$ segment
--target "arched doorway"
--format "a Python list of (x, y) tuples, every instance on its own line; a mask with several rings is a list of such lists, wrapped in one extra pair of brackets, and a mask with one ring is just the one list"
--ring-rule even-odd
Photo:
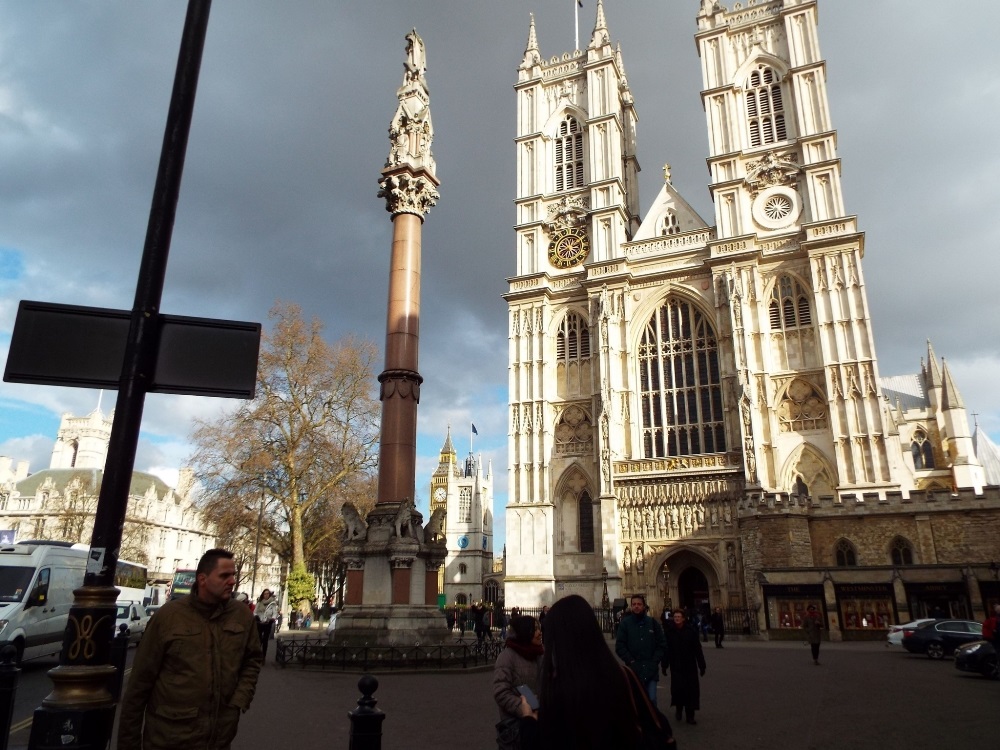
[(694, 611), (708, 617), (711, 611), (709, 593), (709, 585), (705, 575), (700, 569), (694, 566), (690, 566), (680, 573), (677, 582), (679, 605), (690, 612)]

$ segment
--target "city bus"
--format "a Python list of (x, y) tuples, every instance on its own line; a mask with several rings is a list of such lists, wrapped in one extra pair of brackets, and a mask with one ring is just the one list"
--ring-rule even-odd
[(172, 600), (180, 597), (189, 594), (196, 580), (196, 569), (177, 569), (174, 574), (170, 592), (170, 599)]

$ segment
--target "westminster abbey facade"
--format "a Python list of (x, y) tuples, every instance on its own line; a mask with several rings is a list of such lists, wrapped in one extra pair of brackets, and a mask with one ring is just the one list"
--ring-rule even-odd
[(796, 626), (806, 605), (819, 605), (832, 638), (881, 637), (888, 625), (930, 613), (982, 618), (983, 606), (1000, 599), (998, 579), (1000, 500), (997, 448), (971, 424), (956, 383), (929, 343), (918, 374), (884, 379), (879, 372), (863, 275), (864, 235), (844, 207), (835, 127), (818, 37), (817, 0), (750, 0), (729, 8), (704, 0), (696, 13), (714, 217), (701, 218), (671, 184), (669, 172), (647, 215), (639, 216), (635, 101), (601, 1), (587, 49), (543, 58), (533, 20), (517, 77), (515, 273), (508, 290), (510, 352), (509, 479), (505, 599), (508, 605), (536, 606), (573, 592), (599, 604), (606, 584), (613, 598), (641, 591), (653, 607), (731, 608), (751, 611), (773, 638)]

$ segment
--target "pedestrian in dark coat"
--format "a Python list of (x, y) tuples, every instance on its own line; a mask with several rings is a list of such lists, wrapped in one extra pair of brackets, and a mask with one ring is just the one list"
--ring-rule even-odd
[(658, 668), (664, 655), (665, 642), (662, 629), (656, 619), (648, 615), (645, 599), (640, 593), (631, 597), (631, 614), (623, 618), (617, 629), (616, 646), (616, 653), (622, 660), (636, 675), (643, 686), (652, 705), (657, 706), (657, 696)]
[(822, 625), (822, 619), (820, 614), (815, 605), (809, 604), (801, 626), (806, 632), (806, 637), (811, 649), (812, 656), (815, 665), (819, 665), (818, 657), (820, 649)]
[(685, 713), (687, 723), (692, 725), (697, 723), (694, 717), (695, 711), (700, 709), (700, 689), (699, 676), (705, 676), (706, 664), (697, 628), (688, 622), (682, 610), (678, 610), (673, 613), (674, 626), (666, 632), (667, 650), (670, 666), (671, 688), (671, 705), (675, 706), (675, 716), (679, 721)]
[(722, 609), (721, 607), (716, 607), (711, 616), (710, 623), (714, 636), (716, 648), (723, 648), (723, 641), (725, 634), (725, 621)]

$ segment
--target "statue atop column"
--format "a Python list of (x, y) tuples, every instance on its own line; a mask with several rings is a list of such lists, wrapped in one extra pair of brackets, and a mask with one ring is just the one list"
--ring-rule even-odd
[[(426, 70), (426, 49), (422, 40), (414, 29), (406, 35), (406, 59), (404, 63), (403, 85), (397, 91), (399, 104), (389, 127), (390, 150), (383, 173), (402, 167), (426, 171), (434, 180), (435, 164), (431, 148), (433, 137), (433, 129), (429, 105), (429, 93), (425, 76)], [(427, 200), (410, 202), (427, 206)], [(424, 185), (423, 187), (433, 189), (433, 185)], [(386, 195), (387, 203), (392, 196)], [(438, 195), (434, 192), (434, 200)]]

